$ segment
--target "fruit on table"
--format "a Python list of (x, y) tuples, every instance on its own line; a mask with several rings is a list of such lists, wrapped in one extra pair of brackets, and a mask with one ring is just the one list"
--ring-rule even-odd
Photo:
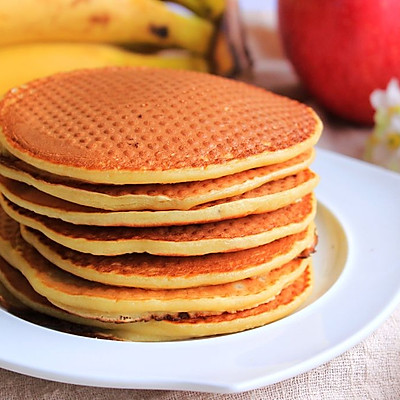
[(136, 43), (146, 43), (163, 47), (169, 47), (173, 46), (186, 49), (199, 54), (204, 54), (208, 52), (214, 29), (212, 23), (195, 15), (184, 16), (169, 9), (165, 3), (157, 0), (118, 0), (118, 2), (107, 0), (86, 1), (80, 0), (54, 0), (50, 1), (32, 0), (21, 0), (17, 1), (0, 1), (0, 45), (33, 42), (58, 41), (75, 41), (129, 44)]
[(84, 68), (93, 68), (107, 66), (135, 66), (139, 65), (193, 70), (231, 76), (251, 67), (245, 47), (245, 41), (241, 36), (239, 11), (235, 0), (172, 0), (191, 12), (182, 12), (168, 2), (161, 0), (20, 0), (18, 1), (0, 1), (0, 95), (9, 89), (34, 79), (60, 72)]
[(316, 99), (331, 112), (346, 119), (360, 123), (373, 124), (373, 111), (369, 99), (371, 92), (378, 88), (384, 89), (392, 77), (400, 78), (400, 0), (279, 0), (278, 14), (281, 37), (287, 55), (305, 86)]
[(108, 66), (146, 66), (194, 70), (208, 72), (208, 65), (205, 59), (194, 55), (180, 53), (165, 55), (139, 54), (128, 51), (113, 45), (103, 44), (75, 43), (34, 43), (0, 47), (1, 72), (0, 77), (0, 94), (12, 88), (28, 81), (56, 73), (85, 68), (94, 68)]

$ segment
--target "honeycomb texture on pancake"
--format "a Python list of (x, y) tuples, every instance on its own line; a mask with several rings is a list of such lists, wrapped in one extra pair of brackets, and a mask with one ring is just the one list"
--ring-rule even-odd
[(1, 200), (3, 205), (8, 207), (23, 218), (38, 222), (38, 226), (43, 226), (66, 237), (73, 238), (83, 238), (88, 241), (118, 241), (130, 240), (147, 241), (145, 240), (180, 242), (194, 242), (213, 239), (227, 239), (250, 236), (265, 232), (271, 231), (275, 228), (284, 228), (290, 224), (301, 223), (313, 214), (315, 207), (315, 198), (310, 194), (298, 201), (274, 211), (261, 214), (254, 214), (241, 218), (203, 224), (194, 224), (179, 226), (143, 227), (106, 227), (74, 225), (60, 220), (39, 215), (17, 206), (3, 197)]
[[(5, 156), (0, 154), (0, 166), (20, 172), (29, 174), (32, 178), (52, 184), (58, 184), (91, 192), (103, 193), (112, 196), (136, 195), (159, 196), (165, 196), (176, 199), (184, 199), (188, 197), (203, 195), (205, 193), (216, 192), (237, 185), (248, 183), (249, 181), (258, 179), (261, 184), (273, 179), (284, 177), (293, 173), (300, 171), (308, 166), (314, 158), (314, 153), (311, 149), (285, 162), (252, 169), (214, 179), (209, 179), (202, 181), (194, 181), (177, 183), (157, 184), (133, 184), (129, 185), (93, 184), (56, 175), (47, 173), (36, 168), (18, 159)], [(17, 179), (14, 175), (13, 179)]]
[(309, 169), (305, 169), (297, 173), (298, 174), (291, 175), (281, 179), (268, 182), (252, 190), (239, 195), (233, 196), (228, 199), (221, 199), (204, 205), (200, 205), (192, 208), (193, 209), (199, 209), (212, 206), (212, 205), (223, 204), (229, 202), (233, 202), (238, 200), (254, 198), (275, 194), (294, 189), (298, 187), (307, 182), (311, 181), (316, 178), (316, 174)]
[(0, 109), (0, 123), (7, 148), (53, 164), (70, 166), (87, 170), (101, 170), (158, 171), (175, 169), (200, 168), (294, 147), (314, 136), (318, 121), (312, 109), (295, 101), (243, 83), (215, 76), (187, 71), (160, 70), (141, 68), (107, 68), (98, 70), (87, 70), (57, 75), (32, 82), (10, 92), (4, 97)]
[(0, 174), (8, 178), (22, 182), (51, 195), (70, 202), (95, 208), (116, 211), (141, 210), (186, 210), (198, 205), (240, 194), (258, 187), (264, 184), (299, 172), (310, 166), (314, 158), (314, 149), (310, 149), (285, 162), (252, 169), (214, 179), (167, 184), (131, 184), (123, 185), (101, 184), (92, 184), (48, 173), (38, 169), (14, 157), (0, 155)]
[(196, 206), (189, 210), (170, 210), (154, 211), (150, 210), (110, 212), (81, 205), (63, 200), (40, 191), (28, 185), (15, 181), (0, 176), (0, 190), (4, 196), (17, 205), (38, 214), (79, 225), (108, 226), (127, 226), (136, 227), (181, 225), (197, 223), (204, 223), (242, 217), (251, 214), (258, 214), (275, 210), (288, 205), (294, 201), (310, 193), (318, 183), (317, 175), (309, 170), (303, 170), (296, 174), (282, 179), (269, 182), (257, 188), (240, 195)]
[(94, 314), (114, 315), (113, 319), (119, 320), (119, 315), (126, 313), (138, 313), (143, 314), (160, 311), (171, 312), (185, 312), (196, 311), (203, 312), (212, 311), (223, 312), (227, 310), (234, 311), (257, 305), (268, 300), (273, 297), (302, 273), (308, 264), (309, 260), (296, 258), (279, 267), (260, 275), (224, 284), (178, 289), (168, 289), (146, 290), (138, 288), (116, 287), (93, 282), (77, 277), (59, 269), (42, 257), (29, 245), (20, 236), (7, 238), (9, 231), (1, 232), (1, 241), (0, 253), (3, 258), (20, 270), (36, 290), (55, 304), (62, 303), (69, 307), (82, 309), (83, 314), (75, 313), (85, 317), (85, 310), (91, 310)]
[(157, 256), (145, 253), (141, 254), (127, 254), (116, 256), (97, 256), (89, 254), (84, 255), (52, 241), (39, 232), (26, 227), (21, 227), (21, 232), (24, 239), (42, 255), (55, 265), (77, 276), (107, 284), (151, 288), (178, 288), (225, 283), (264, 273), (296, 257), (308, 256), (314, 251), (315, 243), (314, 226), (311, 225), (308, 229), (300, 233), (287, 236), (264, 245), (233, 253), (213, 254), (190, 257)]
[[(77, 333), (121, 340), (150, 341), (188, 339), (237, 332), (261, 326), (286, 316), (302, 305), (313, 287), (312, 259), (318, 237), (314, 221), (317, 205), (314, 189), (320, 178), (309, 169), (315, 154), (314, 147), (322, 130), (322, 123), (311, 107), (252, 85), (208, 74), (185, 71), (148, 68), (110, 67), (62, 73), (30, 82), (7, 93), (0, 102), (0, 283), (30, 310), (65, 324), (77, 323)], [(59, 330), (56, 323), (47, 324), (42, 318), (31, 317), (30, 321)]]

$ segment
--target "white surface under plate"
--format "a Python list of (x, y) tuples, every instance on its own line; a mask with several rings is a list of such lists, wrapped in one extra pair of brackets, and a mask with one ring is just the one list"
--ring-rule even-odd
[(64, 382), (105, 387), (193, 390), (215, 392), (239, 392), (261, 387), (302, 373), (335, 357), (360, 341), (380, 325), (394, 309), (400, 300), (400, 247), (398, 242), (400, 235), (400, 176), (370, 165), (319, 149), (314, 168), (322, 177), (317, 193), (320, 204), (317, 221), (320, 239), (315, 260), (316, 285), (312, 297), (305, 307), (288, 317), (264, 327), (236, 334), (200, 340), (164, 343), (133, 343), (108, 341), (81, 337), (58, 332), (26, 322), (0, 309), (0, 367), (37, 377)]

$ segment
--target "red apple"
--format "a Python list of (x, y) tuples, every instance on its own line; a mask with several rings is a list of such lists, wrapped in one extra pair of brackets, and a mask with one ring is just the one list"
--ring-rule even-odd
[(400, 78), (400, 0), (279, 0), (278, 13), (280, 31), (284, 48), (297, 73), (307, 89), (326, 109), (343, 118), (360, 123), (369, 124), (373, 123), (373, 111), (369, 99), (370, 93), (377, 88), (385, 88), (392, 77)]

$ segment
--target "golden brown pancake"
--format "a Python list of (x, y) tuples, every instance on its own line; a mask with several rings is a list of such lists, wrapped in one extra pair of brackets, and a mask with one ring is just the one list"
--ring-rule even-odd
[(36, 229), (54, 241), (66, 247), (85, 253), (100, 255), (113, 255), (144, 252), (160, 255), (201, 255), (211, 253), (234, 251), (260, 246), (286, 236), (300, 232), (305, 229), (313, 221), (316, 211), (316, 201), (313, 194), (309, 194), (301, 199), (285, 207), (267, 213), (251, 215), (241, 218), (211, 223), (179, 226), (138, 228), (126, 227), (103, 227), (74, 225), (60, 220), (39, 215), (17, 206), (2, 196), (0, 202), (5, 212), (12, 218), (23, 225)]
[[(122, 338), (118, 338), (119, 325), (112, 323), (108, 323), (92, 319), (82, 318), (67, 312), (55, 306), (44, 297), (36, 293), (25, 277), (17, 270), (0, 257), (0, 305), (10, 313), (29, 322), (52, 329), (76, 335), (100, 338), (111, 338), (115, 340), (125, 340)], [(129, 323), (122, 326), (128, 328)]]
[(17, 307), (25, 312), (23, 316), (27, 316), (27, 311), (32, 310), (49, 316), (78, 324), (93, 326), (105, 329), (110, 329), (114, 328), (114, 324), (109, 324), (99, 321), (91, 319), (85, 319), (75, 315), (66, 312), (56, 307), (52, 304), (44, 297), (38, 294), (32, 287), (29, 282), (21, 272), (9, 264), (0, 256), (0, 285), (0, 293), (7, 295), (5, 308), (15, 312), (17, 315), (19, 314), (15, 308)]
[(7, 93), (0, 104), (0, 142), (7, 151), (27, 163), (51, 173), (96, 183), (126, 184), (147, 183), (170, 183), (211, 179), (254, 168), (286, 161), (311, 148), (321, 135), (322, 123), (312, 109), (298, 102), (241, 82), (196, 72), (147, 68), (111, 68), (74, 71), (36, 80)]
[(259, 187), (237, 196), (200, 205), (188, 210), (148, 211), (123, 211), (112, 212), (83, 206), (54, 197), (25, 184), (5, 178), (0, 176), (0, 190), (4, 196), (17, 205), (36, 213), (52, 218), (57, 218), (70, 223), (81, 225), (110, 226), (131, 226), (135, 227), (148, 226), (164, 226), (211, 222), (240, 217), (248, 215), (269, 212), (288, 205), (311, 192), (316, 186), (318, 182), (318, 175), (307, 169), (288, 177), (266, 183)]
[(312, 269), (308, 268), (299, 279), (287, 287), (271, 301), (251, 309), (235, 312), (237, 313), (226, 313), (216, 316), (208, 316), (200, 318), (190, 318), (177, 321), (167, 321), (169, 320), (157, 321), (139, 322), (133, 325), (131, 330), (119, 332), (119, 338), (125, 338), (126, 340), (147, 341), (160, 341), (179, 340), (231, 333), (235, 333), (253, 328), (262, 326), (282, 318), (292, 313), (306, 301), (312, 290), (313, 284), (313, 278)]
[[(26, 282), (27, 282), (23, 275), (18, 271), (7, 263), (0, 257), (0, 308), (8, 311), (12, 313), (25, 312), (27, 308), (25, 304), (22, 302), (8, 290), (6, 286), (2, 282), (2, 264), (7, 265), (9, 269), (16, 273), (18, 277), (22, 278)], [(20, 287), (18, 280), (14, 282)]]
[(116, 256), (97, 256), (78, 252), (55, 243), (39, 232), (23, 226), (21, 228), (21, 233), (24, 239), (53, 264), (66, 271), (86, 279), (110, 285), (147, 288), (182, 288), (227, 283), (266, 273), (282, 265), (299, 256), (310, 256), (315, 246), (315, 225), (311, 224), (307, 229), (299, 233), (282, 238), (262, 246), (236, 252), (211, 254), (203, 256), (181, 257), (170, 257), (156, 256), (144, 253), (139, 254), (135, 253)]
[(34, 321), (53, 317), (64, 324), (83, 328), (81, 333), (121, 340), (177, 340), (237, 332), (262, 325), (285, 316), (303, 303), (312, 288), (311, 256), (316, 240), (314, 221), (317, 203), (313, 191), (318, 179), (308, 168), (314, 154), (313, 147), (321, 134), (321, 121), (310, 108), (295, 101), (244, 83), (206, 74), (147, 68), (116, 67), (63, 73), (31, 82), (6, 94), (0, 102), (0, 205), (0, 301), (7, 302), (5, 293), (10, 292), (22, 313), (36, 310)]
[(111, 286), (88, 281), (68, 273), (56, 267), (43, 257), (31, 246), (23, 240), (19, 233), (19, 227), (17, 223), (3, 214), (0, 224), (0, 255), (9, 263), (16, 268), (24, 275), (36, 292), (45, 297), (52, 303), (60, 308), (79, 316), (109, 322), (118, 322), (122, 323), (153, 319), (177, 318), (183, 312), (195, 317), (226, 312), (233, 312), (257, 306), (266, 302), (273, 298), (300, 276), (310, 263), (310, 259), (295, 259), (264, 274), (225, 284), (181, 289), (143, 289)]
[[(48, 298), (54, 305), (71, 313), (82, 317), (95, 319), (106, 322), (122, 323), (154, 320), (178, 320), (184, 317), (195, 318), (221, 314), (225, 312), (234, 313), (240, 310), (252, 308), (271, 300), (300, 276), (310, 264), (310, 258), (293, 260), (283, 266), (263, 275), (222, 285), (204, 286), (189, 289), (149, 290), (118, 287), (109, 287), (112, 300), (104, 296), (105, 292), (103, 288), (97, 292), (99, 296), (93, 293), (95, 291), (86, 292), (86, 287), (81, 287), (79, 298), (69, 296), (65, 292)], [(64, 285), (63, 290), (68, 285)]]
[[(269, 302), (247, 310), (234, 313), (224, 313), (219, 315), (217, 321), (215, 316), (191, 318), (182, 314), (179, 319), (173, 321), (169, 320), (141, 322), (118, 324), (107, 323), (91, 319), (86, 319), (63, 311), (52, 304), (45, 298), (36, 293), (22, 274), (0, 258), (0, 293), (7, 302), (2, 305), (10, 312), (20, 317), (49, 328), (80, 335), (119, 340), (142, 341), (178, 340), (198, 337), (211, 336), (217, 334), (231, 333), (257, 327), (283, 317), (292, 312), (304, 302), (311, 291), (312, 277), (310, 267), (305, 271), (301, 277), (281, 291), (282, 292)], [(46, 319), (45, 315), (55, 317)], [(7, 286), (9, 292), (3, 284)]]
[(42, 171), (13, 157), (0, 155), (0, 172), (3, 176), (32, 186), (41, 191), (58, 198), (74, 203), (90, 207), (114, 211), (133, 210), (186, 210), (201, 204), (242, 194), (273, 180), (280, 179), (297, 173), (309, 167), (314, 158), (314, 150), (310, 149), (305, 152), (285, 162), (249, 170), (215, 179), (171, 184), (106, 185), (92, 184), (66, 178)]

